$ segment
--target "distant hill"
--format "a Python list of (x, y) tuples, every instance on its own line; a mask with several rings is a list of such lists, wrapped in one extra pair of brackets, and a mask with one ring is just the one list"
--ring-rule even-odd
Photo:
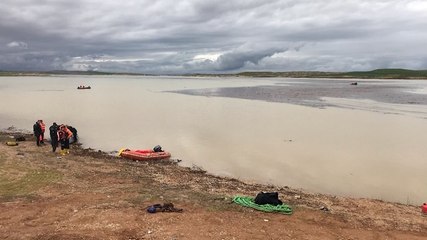
[[(302, 78), (344, 78), (379, 79), (427, 79), (427, 70), (390, 69), (378, 69), (370, 71), (337, 72), (306, 71), (273, 72), (243, 72), (232, 74), (201, 74), (197, 73), (193, 74), (185, 74), (185, 76), (206, 76), (210, 77), (212, 76), (235, 77), (279, 77)], [(30, 72), (0, 71), (0, 76), (35, 76), (58, 75), (151, 75), (149, 74), (104, 72), (92, 71), (68, 71), (62, 70), (60, 71)]]
[(376, 78), (397, 79), (426, 79), (427, 77), (427, 70), (417, 70), (397, 69), (377, 69), (375, 70), (362, 72), (364, 71), (356, 72), (350, 72), (338, 74), (338, 77), (344, 77), (365, 78)]
[(148, 74), (127, 73), (119, 73), (109, 72), (89, 71), (72, 71), (60, 70), (57, 70), (53, 71), (47, 71), (35, 72), (37, 71), (32, 72), (28, 71), (24, 72), (10, 71), (0, 71), (0, 76), (37, 76), (58, 75), (146, 75)]
[(418, 70), (396, 69), (378, 69), (371, 71), (365, 71), (343, 72), (329, 72), (307, 71), (276, 72), (244, 72), (236, 74), (236, 76), (255, 77), (282, 77), (305, 78), (351, 78), (374, 79), (427, 79), (427, 70)]

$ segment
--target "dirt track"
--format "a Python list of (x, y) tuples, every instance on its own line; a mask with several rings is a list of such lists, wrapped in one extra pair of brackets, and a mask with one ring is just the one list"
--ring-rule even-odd
[[(234, 179), (220, 178), (206, 174), (196, 169), (183, 168), (170, 161), (151, 163), (133, 162), (88, 149), (82, 149), (74, 145), (69, 155), (59, 158), (59, 154), (52, 153), (49, 144), (38, 148), (33, 141), (20, 142), (19, 146), (10, 147), (2, 144), (18, 133), (2, 133), (0, 151), (0, 239), (427, 239), (427, 217), (422, 216), (418, 207), (366, 199), (355, 199), (308, 193), (286, 187), (278, 187), (253, 184), (246, 184)], [(294, 212), (291, 216), (277, 214), (265, 213), (242, 207), (231, 202), (232, 197), (236, 195), (254, 196), (260, 191), (278, 191), (281, 199), (293, 208)], [(182, 213), (171, 212), (150, 214), (144, 209), (150, 204), (171, 202), (178, 208), (185, 209)], [(327, 207), (329, 211), (319, 210), (323, 206)]]

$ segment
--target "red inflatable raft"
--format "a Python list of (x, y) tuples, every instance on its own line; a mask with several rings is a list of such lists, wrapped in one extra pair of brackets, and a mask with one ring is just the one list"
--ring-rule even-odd
[(154, 160), (165, 159), (170, 158), (171, 154), (168, 152), (160, 151), (162, 152), (154, 152), (156, 151), (150, 149), (142, 150), (135, 150), (123, 149), (119, 151), (119, 156), (129, 159), (134, 160), (144, 161), (149, 160)]

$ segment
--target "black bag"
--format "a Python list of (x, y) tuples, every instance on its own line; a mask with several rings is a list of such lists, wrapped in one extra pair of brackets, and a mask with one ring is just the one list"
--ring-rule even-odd
[(159, 145), (158, 145), (154, 147), (153, 150), (155, 152), (163, 152), (162, 147)]
[(16, 136), (16, 141), (26, 141), (26, 138), (23, 136), (18, 136), (17, 138)]
[(270, 204), (275, 206), (284, 204), (281, 201), (278, 197), (278, 192), (261, 192), (259, 193), (258, 193), (254, 201), (255, 203), (259, 205)]

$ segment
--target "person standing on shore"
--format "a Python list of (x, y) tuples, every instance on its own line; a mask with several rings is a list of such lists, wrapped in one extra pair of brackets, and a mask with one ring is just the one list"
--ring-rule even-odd
[(44, 144), (44, 135), (46, 127), (44, 122), (42, 121), (44, 120), (39, 120), (39, 122), (41, 129), (40, 143)]
[(58, 145), (58, 126), (55, 121), (49, 128), (51, 141), (52, 148), (52, 152), (55, 152)]
[(69, 145), (70, 145), (69, 141), (73, 134), (65, 125), (61, 125), (58, 134), (61, 144), (61, 155), (69, 154)]
[(65, 149), (67, 154), (69, 154), (70, 142), (70, 140), (73, 136), (73, 134), (69, 128), (68, 130), (68, 128), (65, 124), (64, 129), (64, 130), (66, 134), (66, 143), (65, 147), (66, 145)]
[(42, 131), (39, 120), (33, 125), (33, 131), (34, 135), (36, 138), (36, 142), (37, 146), (40, 146), (40, 140), (42, 132)]
[(63, 125), (61, 125), (58, 130), (57, 133), (59, 142), (61, 146), (60, 154), (63, 155), (65, 155), (65, 151), (64, 151), (66, 134), (64, 130), (63, 129)]

